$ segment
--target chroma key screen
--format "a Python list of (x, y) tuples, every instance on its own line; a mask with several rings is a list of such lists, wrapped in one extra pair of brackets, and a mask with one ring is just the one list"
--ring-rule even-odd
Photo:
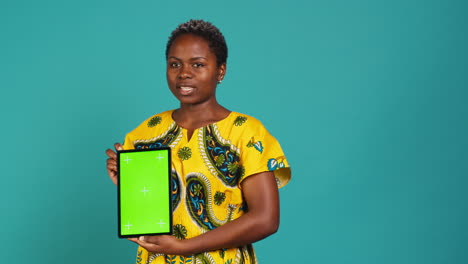
[(170, 184), (170, 148), (139, 151), (138, 150), (122, 151), (118, 151), (119, 179), (119, 237), (128, 237), (153, 234), (167, 234), (171, 232), (171, 225)]

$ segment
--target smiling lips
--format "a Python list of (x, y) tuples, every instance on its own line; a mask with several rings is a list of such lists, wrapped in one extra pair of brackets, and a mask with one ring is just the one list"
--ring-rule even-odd
[(181, 86), (177, 89), (179, 89), (181, 95), (189, 95), (193, 92), (195, 88), (190, 86)]

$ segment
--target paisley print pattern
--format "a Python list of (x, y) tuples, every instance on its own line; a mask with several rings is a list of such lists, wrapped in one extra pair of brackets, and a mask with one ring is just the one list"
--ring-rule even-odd
[(165, 259), (165, 263), (168, 264), (191, 264), (192, 262), (193, 256), (184, 256), (170, 255), (166, 255)]
[(137, 149), (151, 149), (165, 147), (172, 147), (176, 145), (182, 136), (180, 127), (176, 126), (178, 125), (173, 124), (165, 133), (158, 137), (147, 140), (137, 140), (133, 142), (134, 148)]
[(235, 263), (243, 264), (246, 263), (257, 263), (257, 261), (255, 253), (251, 244), (238, 248), (241, 250), (237, 253), (241, 253), (242, 254), (237, 254), (236, 257)]
[(176, 171), (172, 169), (171, 174), (171, 179), (170, 177), (171, 183), (171, 193), (172, 211), (174, 212), (179, 204), (180, 203), (181, 193), (181, 186), (180, 179)]
[(220, 136), (216, 125), (210, 125), (200, 130), (199, 134), (200, 142), (200, 150), (205, 162), (212, 174), (220, 179), (227, 185), (233, 187), (237, 185), (244, 172), (244, 168), (240, 163), (240, 155), (238, 150), (235, 146), (231, 145), (229, 141), (224, 139)]
[(236, 205), (229, 204), (227, 207), (226, 219), (221, 220), (216, 217), (212, 207), (213, 203), (211, 192), (211, 186), (208, 179), (204, 175), (197, 173), (192, 173), (187, 176), (186, 183), (186, 201), (189, 212), (192, 218), (198, 225), (206, 230), (211, 230), (232, 220), (233, 214), (237, 207)]
[(200, 177), (197, 177), (197, 175), (192, 175), (187, 178), (187, 185), (186, 196), (188, 208), (193, 219), (197, 222), (199, 226), (203, 227), (209, 230), (216, 228), (217, 226), (211, 222), (208, 216), (207, 204), (210, 196), (207, 196), (210, 186), (205, 182), (200, 180)]
[(198, 264), (216, 264), (216, 263), (211, 255), (207, 253), (202, 253), (195, 256), (195, 263)]
[[(224, 119), (206, 126), (196, 129), (191, 139), (185, 136), (189, 131), (179, 126), (172, 118), (172, 110), (155, 115), (128, 134), (125, 139), (124, 149), (148, 149), (162, 147), (169, 147), (173, 150), (171, 154), (171, 205), (173, 213), (172, 226), (172, 235), (178, 239), (189, 239), (212, 230), (244, 215), (248, 210), (248, 205), (239, 186), (242, 180), (260, 172), (272, 170), (278, 182), (278, 187), (282, 187), (289, 181), (290, 175), (289, 165), (277, 140), (272, 136), (268, 132), (258, 120), (249, 116), (232, 112)], [(137, 264), (240, 264), (257, 264), (254, 251), (251, 245), (246, 245), (241, 247), (220, 249), (201, 253), (190, 256), (172, 255), (150, 252), (139, 246), (136, 260)]]
[(148, 262), (147, 260), (146, 264), (152, 263), (154, 259), (155, 260), (158, 257), (162, 257), (160, 256), (164, 257), (164, 254), (160, 253), (149, 252), (148, 258)]
[(136, 260), (136, 264), (142, 264), (143, 258), (142, 260), (142, 255), (143, 251), (142, 250), (138, 250)]
[(247, 212), (248, 208), (248, 206), (246, 202), (243, 202), (241, 206), (240, 206), (238, 210), (240, 211)]

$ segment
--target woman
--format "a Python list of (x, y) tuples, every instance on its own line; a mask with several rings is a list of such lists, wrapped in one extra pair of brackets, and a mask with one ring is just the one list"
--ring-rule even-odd
[[(259, 121), (252, 117), (228, 110), (217, 102), (215, 93), (217, 84), (221, 83), (226, 73), (227, 47), (223, 36), (219, 30), (210, 23), (200, 20), (190, 20), (173, 31), (167, 44), (166, 52), (168, 85), (171, 91), (180, 102), (180, 108), (161, 113), (149, 118), (126, 136), (124, 145), (115, 144), (116, 150), (154, 148), (168, 146), (172, 149), (172, 171), (173, 235), (148, 236), (129, 239), (139, 245), (137, 263), (257, 263), (256, 257), (251, 244), (276, 232), (279, 225), (279, 208), (278, 187), (284, 186), (290, 179), (289, 167), (279, 144), (268, 132)], [(113, 182), (117, 185), (116, 153), (108, 148), (107, 170)]]

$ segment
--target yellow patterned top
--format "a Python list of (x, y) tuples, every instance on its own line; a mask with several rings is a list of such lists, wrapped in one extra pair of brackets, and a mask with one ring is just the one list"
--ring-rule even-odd
[[(231, 112), (225, 119), (195, 130), (189, 141), (187, 137), (187, 130), (177, 125), (173, 119), (171, 110), (153, 116), (125, 136), (124, 149), (146, 149), (170, 146), (172, 154), (172, 170), (171, 177), (173, 221), (173, 235), (179, 239), (186, 239), (197, 236), (224, 224), (243, 215), (248, 206), (244, 202), (240, 185), (243, 180), (251, 175), (266, 171), (273, 171), (279, 188), (286, 185), (291, 176), (289, 165), (277, 140), (269, 134), (260, 121), (252, 117), (235, 112)], [(149, 252), (140, 247), (137, 254), (137, 263), (160, 264), (171, 263), (175, 264), (184, 263), (208, 263), (212, 264), (257, 263), (256, 257), (252, 245), (246, 245), (242, 247), (216, 250), (191, 256), (166, 255)]]

